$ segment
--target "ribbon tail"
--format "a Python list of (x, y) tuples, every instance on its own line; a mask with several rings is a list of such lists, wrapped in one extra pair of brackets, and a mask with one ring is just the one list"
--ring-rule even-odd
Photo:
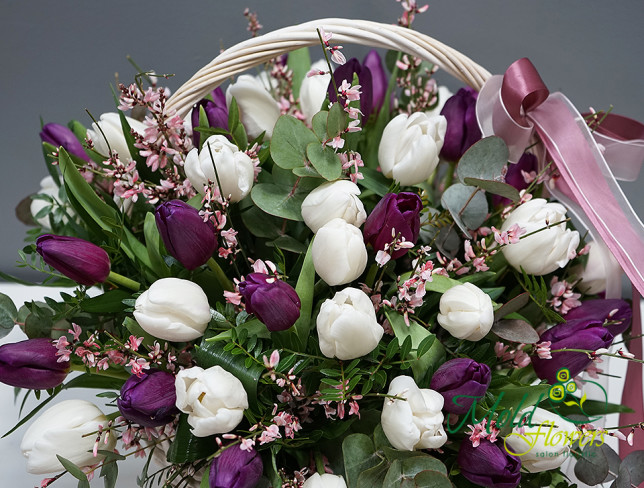
[(644, 296), (644, 277), (642, 273), (644, 254), (644, 226), (637, 216), (617, 183), (581, 115), (563, 95), (557, 93), (551, 95), (546, 101), (532, 111), (529, 116), (546, 149), (554, 161), (564, 181), (596, 232), (602, 239), (640, 294)]

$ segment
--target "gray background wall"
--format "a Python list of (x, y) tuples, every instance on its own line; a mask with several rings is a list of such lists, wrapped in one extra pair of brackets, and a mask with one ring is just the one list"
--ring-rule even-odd
[[(38, 189), (39, 180), (46, 175), (38, 137), (39, 119), (64, 123), (73, 118), (89, 124), (84, 108), (97, 115), (114, 109), (109, 85), (118, 71), (122, 81), (130, 81), (135, 73), (124, 57), (129, 53), (142, 67), (177, 75), (166, 83), (173, 89), (218, 53), (220, 47), (231, 45), (248, 37), (242, 12), (245, 5), (258, 12), (265, 31), (314, 18), (340, 16), (394, 23), (402, 10), (394, 0), (313, 1), (253, 0), (242, 3), (227, 1), (113, 0), (106, 2), (0, 0), (0, 100), (2, 127), (0, 134), (1, 201), (0, 270), (25, 275), (14, 266), (26, 227), (15, 219), (13, 209), (19, 200)], [(509, 63), (522, 56), (531, 58), (552, 91), (561, 90), (581, 109), (590, 106), (603, 110), (613, 103), (615, 112), (644, 121), (644, 102), (642, 88), (642, 62), (644, 3), (640, 0), (607, 1), (603, 0), (484, 0), (429, 0), (430, 10), (416, 19), (415, 28), (431, 35), (469, 55), (492, 72), (502, 72)], [(639, 215), (644, 208), (644, 199), (638, 183), (625, 183), (624, 187)], [(363, 48), (345, 46), (345, 53), (363, 55)]]

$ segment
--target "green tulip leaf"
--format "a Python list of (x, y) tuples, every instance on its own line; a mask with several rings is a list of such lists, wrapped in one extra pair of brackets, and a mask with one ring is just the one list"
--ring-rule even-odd
[(215, 436), (201, 437), (194, 436), (191, 431), (191, 427), (187, 420), (188, 414), (180, 414), (175, 437), (168, 450), (166, 458), (169, 463), (178, 464), (200, 460), (205, 458), (214, 453), (217, 448), (215, 440)]
[(473, 145), (464, 153), (459, 162), (457, 168), (457, 175), (460, 182), (465, 183), (465, 178), (473, 178), (483, 180), (494, 180), (500, 177), (503, 169), (508, 162), (509, 152), (506, 144), (501, 138), (494, 136), (490, 136), (482, 139)]
[(169, 270), (160, 252), (161, 246), (161, 238), (156, 223), (155, 215), (151, 212), (148, 212), (145, 217), (144, 224), (144, 234), (147, 252), (154, 271), (160, 277), (167, 277), (170, 275)]
[(292, 169), (298, 167), (304, 166), (308, 158), (306, 154), (308, 145), (314, 142), (320, 143), (316, 136), (304, 123), (289, 115), (282, 115), (278, 119), (273, 131), (273, 135), (270, 144), (270, 153), (273, 160), (277, 166), (286, 169)]
[(104, 293), (95, 297), (84, 299), (80, 304), (81, 310), (90, 313), (104, 314), (121, 312), (127, 308), (123, 301), (132, 297), (132, 295), (130, 291), (119, 289), (115, 289)]
[(288, 54), (287, 65), (292, 74), (292, 79), (293, 95), (296, 100), (299, 96), (301, 85), (311, 67), (311, 63), (309, 49), (306, 47), (292, 51)]

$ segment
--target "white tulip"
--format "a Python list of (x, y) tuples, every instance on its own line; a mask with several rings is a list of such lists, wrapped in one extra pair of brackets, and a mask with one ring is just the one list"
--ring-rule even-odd
[[(331, 78), (329, 74), (317, 75), (304, 78), (300, 86), (299, 100), (301, 110), (308, 124), (310, 125), (313, 117), (317, 113), (322, 109), (322, 105), (327, 96), (327, 89)], [(312, 64), (311, 68), (320, 71), (328, 71), (328, 66), (326, 61), (322, 59)]]
[(418, 112), (411, 115), (401, 114), (392, 119), (384, 129), (379, 147), (378, 158), (382, 172), (386, 177), (394, 179), (402, 185), (414, 185), (425, 181), (435, 170), (439, 161), (439, 154), (443, 144), (447, 126), (446, 118), (441, 115), (429, 117), (424, 113)]
[(440, 311), (437, 317), (438, 323), (453, 336), (459, 339), (465, 339), (471, 341), (480, 341), (490, 330), (494, 321), (494, 315), (492, 302), (489, 296), (476, 286), (470, 283), (466, 283), (449, 288), (441, 297), (439, 305)]
[(230, 432), (242, 421), (244, 410), (248, 408), (248, 401), (247, 394), (240, 380), (219, 366), (214, 366), (205, 370), (199, 367), (194, 367), (182, 370), (176, 376), (175, 383), (177, 400), (176, 405), (181, 411), (188, 414), (188, 423), (193, 427), (192, 432), (196, 437), (203, 437)]
[(362, 234), (359, 229), (340, 218), (335, 218), (330, 221), (320, 228), (315, 236), (312, 247), (312, 255), (314, 267), (317, 273), (328, 285), (332, 286), (349, 283), (359, 277), (365, 269), (367, 262), (367, 253)]
[[(96, 439), (96, 433), (100, 426), (107, 427), (108, 419), (96, 405), (84, 400), (66, 400), (49, 408), (34, 421), (24, 434), (20, 447), (23, 454), (27, 459), (27, 472), (40, 475), (58, 472), (65, 470), (55, 455), (63, 457), (80, 467), (93, 465), (98, 463), (105, 457), (101, 455), (94, 457), (92, 452)], [(116, 435), (110, 435), (107, 444), (103, 444), (106, 436), (102, 435), (99, 447), (102, 450), (112, 450), (116, 442)]]
[(378, 324), (372, 301), (363, 291), (355, 288), (348, 287), (334, 294), (333, 299), (328, 299), (322, 304), (316, 321), (320, 350), (327, 357), (331, 358), (336, 357), (341, 360), (350, 360), (366, 355), (376, 348), (384, 332), (383, 327)]
[(580, 276), (581, 280), (577, 286), (583, 292), (587, 294), (597, 294), (606, 290), (607, 280), (612, 279), (618, 281), (621, 267), (608, 248), (601, 241), (594, 241), (589, 243), (590, 249), (587, 262), (585, 267), (581, 272)]
[[(520, 412), (519, 419), (525, 415), (530, 425), (518, 426), (504, 439), (504, 444), (507, 451), (521, 457), (521, 467), (532, 473), (553, 470), (561, 466), (568, 457), (572, 443), (578, 439), (576, 426), (570, 422), (565, 420), (560, 416), (538, 407), (531, 407)], [(601, 439), (597, 439), (598, 444)]]
[(193, 340), (203, 335), (211, 317), (210, 308), (207, 296), (199, 285), (188, 280), (173, 278), (164, 278), (156, 281), (143, 293), (138, 297), (135, 303), (134, 317), (141, 327), (150, 334), (160, 339), (177, 342), (183, 342)]
[(361, 226), (366, 219), (366, 212), (362, 202), (358, 196), (361, 192), (356, 184), (347, 180), (336, 180), (336, 181), (324, 183), (309, 193), (302, 203), (301, 212), (307, 226), (315, 233), (324, 225), (334, 218), (340, 218), (357, 227)]
[(430, 389), (420, 389), (412, 378), (408, 376), (398, 376), (392, 380), (387, 394), (407, 399), (404, 400), (385, 398), (381, 416), (381, 425), (388, 440), (396, 449), (410, 451), (420, 449), (435, 449), (440, 447), (448, 440), (442, 424), (444, 418), (441, 411), (444, 404), (444, 398), (437, 392)]
[(325, 473), (321, 475), (319, 473), (315, 473), (310, 477), (303, 483), (302, 488), (347, 488), (346, 482), (342, 476)]
[(268, 87), (260, 78), (249, 75), (240, 75), (236, 81), (229, 86), (226, 92), (226, 100), (229, 107), (233, 97), (235, 98), (239, 108), (241, 121), (245, 128), (249, 138), (254, 139), (259, 136), (262, 132), (266, 132), (265, 138), (270, 139), (276, 122), (280, 115), (280, 106), (267, 89)]
[[(105, 113), (100, 116), (98, 124), (93, 123), (92, 128), (87, 130), (87, 137), (92, 140), (95, 150), (103, 156), (109, 156), (109, 149), (110, 148), (118, 153), (120, 159), (124, 161), (132, 160), (133, 156), (131, 155), (124, 135), (122, 129), (119, 114), (115, 113)], [(143, 123), (129, 117), (126, 117), (131, 129), (140, 134), (144, 135), (146, 127)], [(106, 138), (109, 143), (109, 147), (106, 141)]]
[[(522, 239), (516, 243), (503, 246), (502, 251), (509, 264), (518, 270), (522, 268), (530, 275), (544, 275), (563, 267), (575, 256), (575, 252), (580, 240), (578, 232), (567, 229), (565, 223), (560, 223)], [(566, 209), (563, 205), (537, 198), (522, 204), (512, 211), (503, 224), (501, 231), (506, 231), (516, 223), (529, 234), (533, 232), (566, 219)]]
[(219, 188), (223, 197), (230, 198), (230, 202), (238, 202), (247, 196), (251, 191), (254, 180), (254, 167), (252, 161), (248, 155), (221, 135), (213, 135), (206, 140), (200, 152), (195, 148), (188, 153), (185, 161), (184, 168), (188, 179), (192, 185), (199, 193), (203, 193), (204, 187), (209, 181), (213, 183), (215, 188)]

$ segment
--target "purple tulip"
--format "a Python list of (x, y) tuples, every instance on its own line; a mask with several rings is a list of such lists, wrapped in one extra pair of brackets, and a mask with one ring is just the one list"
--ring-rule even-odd
[(61, 384), (67, 376), (70, 367), (67, 361), (58, 362), (57, 349), (49, 338), (36, 338), (14, 343), (7, 344), (0, 346), (0, 381), (14, 387), (33, 389), (46, 389), (53, 388)]
[(204, 221), (197, 209), (179, 200), (172, 200), (159, 205), (155, 212), (156, 224), (167, 251), (187, 269), (192, 270), (206, 263), (211, 257), (217, 246), (217, 240), (214, 226), (210, 220)]
[[(353, 85), (354, 75), (357, 75), (361, 87), (360, 104), (360, 109), (363, 115), (363, 121), (367, 121), (373, 110), (374, 103), (373, 86), (373, 79), (371, 70), (362, 66), (356, 58), (352, 58), (343, 65), (337, 67), (333, 74), (336, 86), (339, 88), (344, 80)], [(336, 102), (338, 99), (333, 82), (329, 82), (328, 93), (330, 102)]]
[(254, 314), (271, 332), (285, 330), (291, 327), (297, 320), (300, 314), (300, 300), (296, 292), (291, 286), (271, 275), (259, 273), (251, 273), (246, 276), (245, 280), (239, 283), (239, 292), (244, 298), (247, 312)]
[(125, 383), (121, 389), (120, 396), (117, 401), (118, 409), (127, 420), (145, 427), (155, 427), (164, 425), (172, 421), (175, 415), (179, 413), (176, 407), (176, 400), (175, 377), (170, 373), (160, 370), (152, 369), (145, 372), (140, 376), (132, 375)]
[(595, 319), (604, 322), (608, 322), (605, 326), (613, 336), (617, 336), (627, 330), (631, 323), (632, 317), (632, 310), (628, 302), (621, 299), (595, 299), (582, 302), (581, 306), (572, 309), (565, 315), (568, 321), (580, 319)]
[(81, 143), (70, 129), (62, 125), (55, 123), (49, 123), (44, 125), (40, 133), (41, 140), (57, 148), (61, 146), (69, 153), (89, 162), (90, 158), (86, 153)]
[(376, 50), (370, 50), (365, 57), (362, 64), (363, 69), (365, 68), (369, 70), (371, 74), (372, 82), (371, 90), (373, 107), (378, 111), (382, 107), (388, 86), (388, 78), (384, 70), (380, 56)]
[(209, 475), (209, 482), (210, 488), (253, 488), (258, 482), (262, 475), (263, 469), (263, 464), (260, 456), (253, 448), (249, 451), (243, 450), (237, 445), (233, 445), (222, 452), (219, 456), (214, 458), (211, 465)]
[(501, 440), (493, 443), (486, 439), (481, 439), (478, 446), (474, 447), (470, 440), (466, 438), (461, 443), (457, 461), (461, 469), (461, 474), (472, 483), (483, 487), (514, 488), (521, 482), (521, 461), (519, 457), (512, 455), (505, 450)]
[[(420, 230), (420, 212), (422, 208), (422, 201), (417, 194), (409, 192), (402, 192), (397, 194), (391, 193), (385, 195), (378, 203), (366, 220), (363, 232), (365, 242), (371, 244), (375, 251), (384, 250), (386, 245), (393, 243), (392, 231), (396, 235), (408, 242), (416, 243)], [(392, 253), (392, 258), (396, 259), (406, 253), (409, 249), (403, 248)]]
[(457, 93), (448, 99), (440, 112), (447, 120), (447, 128), (442, 149), (440, 154), (444, 158), (450, 161), (458, 161), (468, 148), (480, 139), (482, 135), (478, 125), (475, 107), (476, 107), (477, 93), (473, 88), (468, 87), (459, 89)]
[(486, 364), (477, 362), (468, 358), (457, 358), (446, 362), (440, 366), (432, 376), (430, 388), (440, 393), (445, 401), (443, 409), (448, 412), (460, 415), (466, 413), (476, 399), (480, 399), (486, 392), (491, 380), (491, 370)]
[(107, 252), (95, 244), (76, 237), (61, 236), (49, 234), (39, 236), (36, 242), (38, 252), (47, 264), (69, 278), (83, 285), (90, 286), (106, 280), (110, 272), (110, 261)]
[[(220, 128), (228, 130), (228, 111), (225, 94), (219, 86), (212, 92), (213, 100), (203, 99), (194, 106), (191, 115), (191, 121), (193, 129), (199, 126), (199, 119), (200, 107), (204, 107), (205, 112), (208, 119), (209, 127), (216, 128)], [(199, 147), (200, 139), (200, 132), (193, 130), (193, 142), (195, 147)]]
[[(529, 184), (525, 180), (523, 176), (522, 171), (529, 173), (537, 170), (537, 157), (530, 153), (524, 153), (516, 164), (509, 163), (505, 179), (505, 183), (509, 184), (520, 191), (524, 189), (528, 188)], [(505, 198), (498, 195), (493, 195), (493, 205), (508, 205), (511, 203), (510, 199)]]

